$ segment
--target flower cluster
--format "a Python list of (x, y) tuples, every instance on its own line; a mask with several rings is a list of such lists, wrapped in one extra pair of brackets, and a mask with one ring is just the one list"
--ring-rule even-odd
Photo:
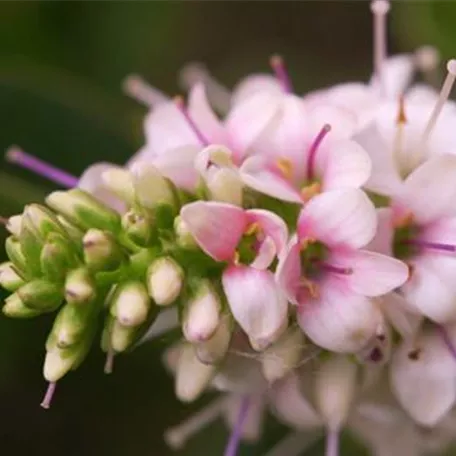
[(389, 5), (385, 0), (372, 1), (375, 37), (375, 72), (370, 82), (341, 84), (299, 96), (295, 93), (281, 57), (270, 59), (274, 74), (246, 77), (230, 94), (200, 66), (187, 67), (182, 78), (190, 90), (187, 103), (180, 97), (171, 99), (134, 76), (126, 81), (126, 91), (150, 107), (145, 122), (145, 145), (124, 167), (103, 163), (94, 164), (77, 180), (13, 147), (7, 158), (46, 175), (70, 189), (49, 194), (45, 207), (34, 203), (7, 220), (6, 250), (10, 261), (0, 266), (0, 284), (10, 292), (2, 311), (10, 317), (27, 318), (58, 310), (46, 346), (44, 377), (51, 383), (42, 405), (47, 408), (57, 381), (82, 362), (94, 341), (101, 315), (104, 323), (101, 345), (107, 353), (106, 372), (112, 371), (113, 356), (172, 328), (181, 327), (182, 338), (165, 353), (165, 364), (174, 377), (176, 396), (190, 403), (211, 388), (224, 394), (188, 421), (166, 432), (167, 443), (177, 449), (199, 428), (222, 415), (233, 432), (224, 455), (235, 456), (240, 439), (258, 440), (265, 410), (269, 409), (294, 432), (268, 454), (297, 454), (326, 428), (328, 456), (338, 455), (338, 432), (348, 426), (376, 455), (413, 454), (438, 450), (450, 442), (455, 429), (456, 367), (456, 138), (451, 125), (456, 122), (456, 105), (447, 100), (456, 76), (456, 60), (447, 64), (448, 73), (440, 93), (425, 84), (409, 85), (416, 71), (434, 71), (439, 61), (435, 50), (423, 47), (417, 53), (386, 58), (385, 23)]

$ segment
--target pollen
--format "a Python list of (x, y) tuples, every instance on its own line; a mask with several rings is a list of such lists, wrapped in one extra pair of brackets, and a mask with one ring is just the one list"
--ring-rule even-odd
[(321, 185), (319, 182), (315, 182), (311, 184), (303, 187), (302, 187), (300, 192), (302, 200), (305, 202), (309, 201), (312, 198), (321, 192)]
[(262, 230), (257, 222), (255, 222), (249, 225), (248, 225), (245, 231), (245, 235), (249, 236), (257, 234)]
[(237, 251), (235, 251), (233, 257), (233, 261), (235, 265), (239, 265), (240, 263), (240, 253)]
[(293, 165), (292, 163), (289, 159), (281, 157), (283, 158), (279, 158), (276, 162), (277, 167), (281, 173), (283, 177), (284, 177), (288, 180), (291, 180), (293, 176)]

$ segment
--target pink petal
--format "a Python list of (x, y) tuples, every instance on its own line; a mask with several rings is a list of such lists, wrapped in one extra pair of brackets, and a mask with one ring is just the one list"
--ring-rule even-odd
[(301, 303), (298, 309), (297, 319), (300, 326), (307, 335), (315, 344), (332, 351), (344, 353), (351, 353), (361, 351), (375, 334), (378, 326), (382, 321), (382, 316), (378, 308), (368, 298), (352, 292), (343, 282), (333, 278), (330, 278), (319, 284), (319, 297), (315, 299), (309, 299)]
[(194, 162), (200, 149), (198, 146), (193, 146), (189, 145), (167, 151), (167, 153), (154, 158), (151, 162), (163, 175), (169, 179), (178, 187), (191, 192), (195, 190), (199, 180), (199, 176), (194, 166)]
[(423, 224), (438, 220), (440, 218), (456, 216), (456, 155), (443, 155), (441, 156), (432, 158), (425, 162), (411, 174), (406, 180), (404, 186), (404, 192), (398, 197), (398, 201), (403, 204), (412, 211), (417, 222)]
[(381, 296), (401, 286), (408, 278), (409, 274), (409, 270), (406, 264), (394, 258), (365, 250), (335, 253), (326, 261), (332, 265), (344, 268), (349, 268), (352, 272), (345, 275), (341, 275), (341, 280), (355, 293), (370, 297)]
[(378, 221), (376, 234), (369, 244), (366, 247), (366, 249), (372, 251), (384, 254), (384, 255), (393, 256), (393, 241), (394, 237), (393, 218), (393, 213), (391, 208), (384, 207), (377, 209), (377, 219)]
[(300, 290), (301, 273), (300, 248), (299, 242), (297, 237), (293, 235), (285, 251), (279, 260), (275, 274), (277, 282), (280, 287), (285, 294), (288, 300), (294, 304), (298, 304), (297, 298)]
[(192, 87), (189, 95), (188, 106), (188, 112), (192, 119), (208, 140), (212, 143), (216, 143), (225, 144), (227, 141), (227, 135), (223, 125), (210, 106), (207, 99), (205, 87), (201, 82)]
[(240, 172), (243, 182), (249, 187), (260, 192), (284, 201), (302, 203), (302, 199), (300, 194), (290, 182), (279, 174), (270, 170), (268, 161), (267, 163), (264, 158), (255, 156), (247, 159), (241, 167)]
[(249, 265), (253, 268), (260, 269), (267, 269), (275, 259), (277, 253), (275, 244), (272, 238), (268, 237), (261, 242), (257, 252), (254, 261)]
[(248, 336), (257, 349), (264, 349), (276, 340), (287, 326), (288, 310), (288, 303), (276, 285), (272, 272), (265, 270), (260, 270), (245, 266), (231, 266), (224, 271), (222, 279), (223, 287), (232, 313), (235, 319)]
[(181, 216), (186, 225), (200, 247), (211, 257), (219, 261), (228, 261), (232, 259), (238, 244), (246, 228), (247, 220), (243, 209), (226, 203), (197, 201), (186, 205), (181, 210)]
[(323, 187), (325, 191), (344, 188), (358, 188), (365, 184), (371, 173), (371, 161), (366, 151), (356, 142), (347, 140), (334, 142), (328, 145), (328, 152), (326, 158), (326, 165), (323, 172)]
[(364, 192), (356, 189), (336, 190), (320, 194), (311, 199), (301, 212), (298, 221), (298, 235), (301, 239), (307, 237), (315, 238), (329, 246), (344, 246), (354, 248), (364, 247), (374, 236), (377, 224), (375, 208)]
[(241, 103), (259, 93), (270, 93), (276, 95), (283, 95), (283, 90), (277, 78), (274, 76), (266, 74), (255, 74), (245, 78), (238, 84), (234, 87), (231, 99), (231, 105), (235, 106)]

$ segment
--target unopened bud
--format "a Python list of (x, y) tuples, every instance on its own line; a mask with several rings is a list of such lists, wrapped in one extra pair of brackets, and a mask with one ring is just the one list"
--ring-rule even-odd
[(182, 247), (187, 248), (196, 248), (197, 244), (193, 236), (190, 232), (187, 225), (183, 220), (181, 216), (177, 216), (174, 221), (174, 228), (176, 235), (177, 239), (177, 243)]
[(191, 344), (187, 344), (182, 347), (176, 367), (175, 386), (175, 390), (177, 398), (184, 402), (191, 402), (197, 399), (204, 391), (217, 371), (215, 366), (201, 363), (197, 357)]
[(23, 279), (19, 274), (11, 262), (10, 262), (0, 264), (0, 286), (7, 290), (11, 292), (15, 291), (25, 283)]
[(79, 268), (69, 272), (66, 277), (65, 284), (65, 298), (69, 303), (78, 304), (85, 304), (91, 302), (95, 299), (97, 290), (96, 289), (96, 285), (93, 277), (89, 270), (85, 268)]
[(5, 248), (7, 255), (9, 259), (18, 270), (21, 273), (26, 273), (29, 271), (27, 267), (27, 263), (20, 244), (19, 240), (13, 236), (9, 236), (5, 242)]
[(84, 260), (88, 268), (93, 271), (112, 271), (118, 269), (121, 264), (123, 257), (122, 250), (111, 233), (95, 229), (89, 229), (83, 239)]
[(137, 341), (138, 327), (131, 327), (123, 326), (118, 320), (114, 320), (111, 327), (110, 332), (110, 345), (113, 350), (118, 353), (126, 351), (129, 348)]
[(42, 240), (46, 239), (50, 233), (58, 233), (66, 237), (66, 232), (54, 213), (47, 208), (38, 204), (31, 204), (26, 206), (22, 217), (22, 224), (28, 223)]
[(16, 294), (17, 294), (25, 306), (42, 312), (50, 312), (56, 309), (62, 303), (63, 295), (61, 288), (57, 285), (44, 279), (35, 279), (27, 283), (17, 290)]
[(13, 235), (17, 237), (19, 237), (21, 229), (22, 220), (22, 216), (20, 215), (16, 215), (8, 218), (6, 225), (6, 229)]
[(149, 246), (156, 232), (155, 227), (155, 220), (151, 213), (146, 213), (144, 210), (140, 213), (134, 210), (130, 210), (122, 217), (122, 226), (124, 231), (130, 240), (139, 246), (144, 247)]
[(162, 257), (154, 261), (150, 266), (147, 273), (147, 281), (149, 294), (157, 305), (163, 306), (172, 304), (178, 297), (182, 289), (184, 277), (184, 272), (177, 262), (169, 256), (165, 257)]
[(235, 170), (228, 168), (219, 168), (208, 174), (206, 181), (209, 191), (211, 200), (224, 202), (240, 206), (242, 206), (243, 196), (243, 184), (238, 174)]
[(55, 211), (62, 215), (77, 227), (83, 230), (87, 230), (91, 228), (95, 228), (116, 233), (120, 230), (120, 217), (118, 213), (105, 205), (86, 192), (77, 188), (66, 191), (57, 191), (50, 194), (46, 199), (46, 203)]
[(16, 318), (32, 318), (42, 314), (42, 312), (38, 310), (29, 308), (25, 306), (19, 296), (15, 293), (6, 298), (2, 311), (7, 317)]
[(81, 242), (84, 235), (84, 232), (78, 228), (69, 221), (64, 217), (58, 214), (57, 218), (65, 230), (68, 235), (74, 242), (78, 244)]
[(140, 205), (148, 209), (153, 209), (160, 205), (166, 205), (175, 206), (176, 200), (172, 183), (160, 173), (158, 169), (152, 165), (143, 163), (136, 163), (132, 168), (134, 186), (137, 200)]
[(135, 195), (133, 183), (133, 178), (131, 172), (127, 170), (122, 168), (113, 167), (107, 170), (102, 173), (101, 178), (103, 182), (107, 189), (108, 189), (118, 197), (130, 205), (134, 203), (135, 199)]
[(182, 328), (184, 336), (189, 342), (193, 343), (205, 341), (211, 338), (218, 326), (220, 322), (221, 303), (219, 298), (209, 281), (204, 280), (200, 283), (194, 297), (187, 305), (184, 311), (183, 326)]
[(151, 300), (144, 285), (138, 281), (132, 281), (118, 285), (112, 298), (111, 307), (111, 313), (119, 322), (122, 326), (129, 327), (137, 327), (146, 321), (151, 304)]
[(303, 350), (304, 336), (300, 328), (294, 328), (289, 330), (276, 342), (265, 350), (262, 355), (262, 368), (265, 378), (271, 383), (283, 377), (292, 370), (297, 367)]
[(73, 304), (65, 304), (59, 312), (55, 320), (52, 331), (55, 338), (55, 343), (58, 348), (66, 348), (74, 345), (80, 342), (84, 338), (86, 330), (91, 323), (93, 312), (90, 306), (81, 306)]
[(68, 270), (76, 267), (78, 263), (78, 259), (73, 246), (67, 237), (63, 237), (60, 233), (50, 233), (47, 238), (40, 255), (40, 261), (41, 269), (44, 275), (51, 280), (62, 281), (65, 277)]
[(196, 355), (201, 362), (205, 364), (215, 364), (221, 361), (225, 356), (228, 351), (232, 333), (232, 327), (230, 317), (226, 315), (227, 316), (222, 317), (219, 324), (211, 338), (207, 340), (194, 345)]

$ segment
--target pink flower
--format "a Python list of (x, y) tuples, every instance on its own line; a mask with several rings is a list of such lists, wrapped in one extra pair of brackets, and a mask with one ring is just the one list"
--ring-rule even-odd
[(285, 223), (277, 215), (265, 210), (247, 210), (225, 203), (199, 201), (184, 206), (181, 211), (182, 219), (203, 251), (216, 260), (229, 263), (222, 275), (222, 283), (233, 316), (249, 337), (253, 347), (260, 350), (265, 348), (278, 338), (287, 325), (287, 302), (275, 282), (273, 273), (267, 269), (275, 258), (280, 255), (286, 244), (287, 230)]
[(286, 253), (281, 257), (276, 273), (278, 281), (290, 301), (298, 307), (297, 314), (298, 322), (305, 333), (318, 345), (335, 352), (356, 352), (363, 348), (374, 335), (378, 326), (382, 321), (382, 314), (372, 298), (384, 295), (403, 284), (408, 276), (408, 270), (405, 264), (390, 257), (362, 249), (374, 236), (377, 223), (375, 209), (369, 199), (362, 191), (353, 189), (328, 192), (315, 197), (303, 208), (298, 219), (297, 232), (290, 242)]

